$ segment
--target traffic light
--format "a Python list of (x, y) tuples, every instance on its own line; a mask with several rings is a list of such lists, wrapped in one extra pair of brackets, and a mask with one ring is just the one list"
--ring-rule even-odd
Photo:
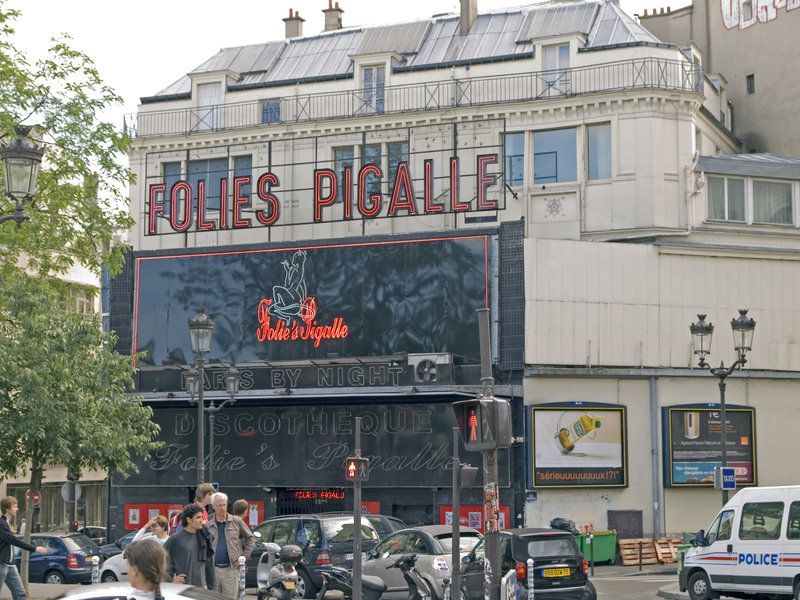
[(70, 524), (70, 532), (76, 532), (78, 531), (79, 523), (78, 521), (72, 521)]
[(472, 487), (477, 476), (479, 469), (468, 464), (460, 463), (459, 474), (459, 489), (467, 489)]
[(454, 402), (453, 408), (466, 450), (470, 451), (485, 450), (510, 447), (511, 441), (511, 431), (510, 404), (505, 400), (492, 397), (479, 397), (479, 398)]
[(357, 482), (367, 481), (369, 477), (369, 458), (353, 457), (349, 457), (346, 461), (346, 469), (345, 476), (347, 481), (359, 481)]
[(77, 463), (77, 457), (71, 455), (69, 462), (67, 466), (67, 481), (77, 481), (80, 479), (81, 473), (80, 467)]

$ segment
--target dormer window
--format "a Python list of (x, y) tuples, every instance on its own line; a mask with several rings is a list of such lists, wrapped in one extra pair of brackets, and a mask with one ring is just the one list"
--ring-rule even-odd
[(362, 68), (363, 103), (372, 110), (376, 114), (383, 114), (385, 108), (384, 104), (385, 100), (385, 65), (376, 65), (374, 66), (366, 66)]
[(215, 130), (219, 128), (219, 114), (221, 99), (221, 87), (220, 83), (216, 82), (215, 83), (199, 84), (197, 86), (198, 103), (197, 118), (197, 130), (202, 131)]
[(569, 44), (558, 44), (560, 45), (543, 46), (543, 67), (544, 71), (543, 76), (546, 86), (545, 95), (563, 95), (567, 94), (571, 91), (570, 70), (570, 49)]

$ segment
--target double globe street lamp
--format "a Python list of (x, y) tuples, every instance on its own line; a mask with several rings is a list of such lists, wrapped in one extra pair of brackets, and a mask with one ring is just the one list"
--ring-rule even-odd
[[(709, 370), (710, 374), (719, 378), (720, 402), (721, 439), (721, 464), (723, 468), (727, 467), (727, 424), (725, 398), (726, 378), (747, 362), (746, 354), (751, 348), (756, 322), (751, 318), (747, 316), (748, 309), (739, 309), (739, 316), (731, 320), (731, 326), (734, 338), (734, 345), (738, 356), (736, 361), (727, 368), (721, 360), (719, 367), (712, 367), (704, 360), (710, 351), (714, 325), (705, 321), (706, 314), (698, 314), (698, 321), (690, 325), (694, 353), (699, 357), (698, 366)], [(722, 488), (722, 504), (726, 504), (728, 500), (728, 489)]]
[(9, 220), (14, 220), (19, 228), (23, 222), (30, 217), (24, 213), (24, 203), (30, 201), (35, 194), (38, 176), (43, 156), (44, 150), (34, 145), (28, 137), (31, 128), (26, 126), (17, 126), (15, 130), (17, 137), (9, 144), (0, 148), (0, 158), (3, 164), (5, 178), (6, 194), (11, 198), (15, 205), (15, 211), (11, 214), (0, 216), (0, 224), (4, 223)]
[(214, 478), (214, 452), (215, 448), (214, 433), (215, 416), (217, 412), (230, 403), (234, 403), (239, 390), (240, 378), (240, 372), (232, 365), (225, 369), (223, 376), (225, 387), (229, 397), (217, 406), (212, 399), (209, 406), (205, 405), (204, 391), (205, 387), (205, 357), (210, 350), (215, 322), (205, 313), (206, 308), (202, 307), (197, 309), (196, 317), (188, 319), (192, 349), (196, 357), (196, 363), (184, 372), (184, 379), (186, 388), (190, 396), (190, 403), (197, 402), (197, 432), (198, 436), (197, 455), (197, 481), (198, 485), (205, 482), (205, 448), (204, 429), (205, 413), (209, 413), (209, 430), (210, 436), (209, 459), (209, 478), (212, 482)]

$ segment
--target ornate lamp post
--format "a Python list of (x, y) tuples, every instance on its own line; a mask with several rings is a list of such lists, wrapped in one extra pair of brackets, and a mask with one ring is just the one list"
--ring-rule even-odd
[(35, 194), (38, 175), (44, 151), (33, 144), (27, 136), (31, 128), (18, 125), (15, 129), (17, 136), (10, 144), (0, 148), (0, 156), (4, 169), (6, 189), (6, 194), (15, 202), (15, 210), (13, 214), (0, 216), (0, 224), (13, 219), (20, 228), (21, 223), (30, 218), (24, 212), (23, 202), (29, 201)]
[[(719, 378), (720, 401), (721, 437), (721, 467), (727, 467), (727, 426), (725, 400), (726, 379), (737, 367), (741, 368), (747, 362), (746, 354), (751, 348), (756, 322), (751, 318), (747, 316), (748, 309), (739, 309), (739, 316), (731, 320), (731, 327), (733, 332), (735, 349), (738, 356), (736, 361), (727, 368), (721, 360), (719, 367), (715, 368), (705, 362), (705, 357), (710, 353), (711, 343), (714, 328), (713, 324), (705, 322), (706, 314), (698, 314), (698, 321), (690, 325), (690, 329), (695, 354), (699, 357), (698, 366), (709, 370), (711, 374)], [(722, 489), (722, 496), (723, 506), (728, 500), (728, 489)]]
[(210, 350), (211, 341), (215, 323), (205, 312), (205, 307), (199, 307), (195, 317), (188, 320), (192, 349), (196, 357), (196, 364), (185, 373), (185, 383), (193, 402), (197, 396), (198, 409), (197, 416), (198, 444), (197, 449), (197, 481), (198, 485), (205, 482), (204, 431), (204, 384), (205, 356)]

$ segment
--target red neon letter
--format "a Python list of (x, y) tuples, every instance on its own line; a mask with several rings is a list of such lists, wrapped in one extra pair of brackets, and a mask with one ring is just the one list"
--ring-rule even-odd
[(241, 195), (241, 186), (250, 183), (250, 176), (234, 178), (233, 213), (233, 227), (236, 228), (250, 227), (252, 222), (248, 219), (241, 219), (240, 216), (241, 205), (249, 205), (249, 197)]
[(498, 160), (498, 154), (491, 154), (487, 155), (479, 155), (477, 158), (477, 173), (478, 177), (477, 204), (479, 210), (484, 209), (498, 209), (497, 200), (491, 201), (486, 200), (486, 188), (491, 185), (495, 185), (499, 176), (486, 173), (486, 168), (488, 164), (496, 163)]
[(155, 224), (156, 213), (164, 211), (164, 207), (162, 204), (158, 204), (156, 200), (159, 193), (163, 194), (165, 191), (165, 184), (151, 184), (150, 186), (149, 217), (149, 233), (152, 234), (156, 233), (156, 222)]
[(343, 218), (346, 220), (352, 219), (352, 168), (347, 166), (344, 170), (343, 199)]
[(382, 199), (380, 194), (374, 194), (369, 197), (372, 204), (372, 208), (367, 209), (365, 196), (366, 192), (366, 181), (367, 175), (372, 174), (379, 178), (379, 184), (382, 173), (381, 169), (374, 165), (367, 165), (360, 170), (359, 177), (358, 204), (359, 210), (363, 217), (371, 217), (377, 215), (381, 209)]
[[(171, 226), (174, 231), (179, 232), (185, 231), (191, 226), (192, 220), (192, 197), (190, 184), (182, 181), (175, 184), (172, 188), (171, 194), (170, 221)], [(184, 201), (184, 219), (182, 223), (178, 223), (178, 192), (184, 191), (183, 197)]]
[(269, 211), (260, 211), (256, 212), (256, 217), (259, 222), (265, 225), (271, 225), (276, 222), (279, 216), (279, 202), (276, 196), (272, 194), (270, 190), (272, 185), (279, 187), (278, 177), (271, 173), (265, 173), (259, 178), (257, 186), (257, 194), (260, 199), (268, 203), (270, 207)]
[[(333, 205), (336, 199), (337, 187), (337, 180), (336, 173), (330, 169), (318, 169), (314, 171), (314, 222), (322, 222), (322, 207)], [(324, 198), (322, 196), (322, 190), (326, 179), (330, 187), (330, 194)]]
[(440, 213), (444, 211), (444, 205), (433, 202), (433, 159), (426, 159), (424, 162), (424, 195), (425, 213)]
[(227, 229), (227, 178), (222, 178), (224, 179), (220, 179), (220, 229)]
[(198, 196), (197, 229), (200, 230), (213, 230), (215, 227), (215, 221), (206, 221), (205, 216), (205, 181), (201, 180), (198, 183)]
[(451, 157), (450, 164), (451, 207), (451, 211), (456, 212), (462, 212), (470, 209), (469, 203), (461, 203), (459, 200), (459, 157)]
[[(399, 208), (404, 208), (408, 209), (409, 215), (415, 215), (417, 211), (412, 184), (410, 180), (408, 165), (406, 162), (400, 162), (397, 167), (397, 171), (395, 179), (388, 211), (389, 216), (393, 216)], [(406, 200), (402, 202), (398, 199), (402, 192)]]

